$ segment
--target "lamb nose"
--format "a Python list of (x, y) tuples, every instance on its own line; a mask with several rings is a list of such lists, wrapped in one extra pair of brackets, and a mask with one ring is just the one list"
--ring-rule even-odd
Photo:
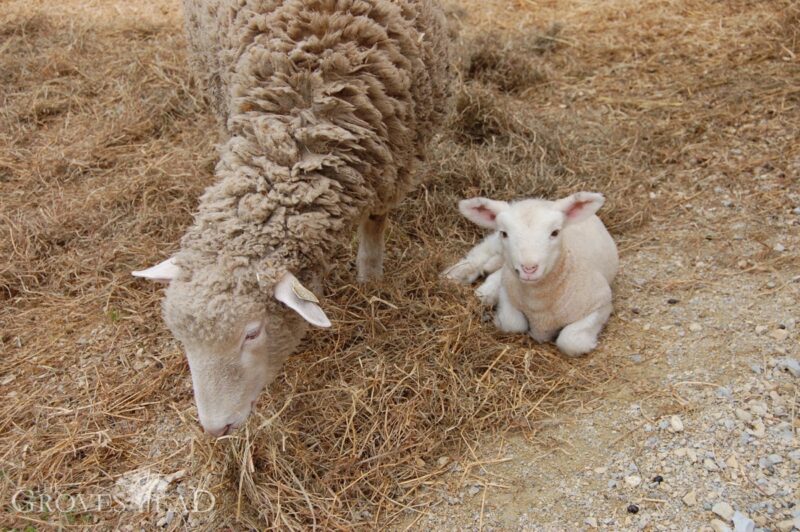
[(538, 264), (533, 264), (535, 265), (524, 265), (522, 266), (522, 270), (526, 273), (531, 274), (536, 272), (538, 268)]

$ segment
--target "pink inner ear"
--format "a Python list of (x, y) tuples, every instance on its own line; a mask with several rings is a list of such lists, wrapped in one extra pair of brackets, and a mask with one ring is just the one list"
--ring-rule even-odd
[(496, 218), (496, 213), (484, 206), (480, 205), (476, 207), (475, 206), (474, 210), (478, 215), (490, 221), (494, 221)]
[(586, 206), (592, 202), (590, 201), (576, 201), (570, 205), (567, 209), (565, 213), (566, 217), (569, 219), (577, 217)]

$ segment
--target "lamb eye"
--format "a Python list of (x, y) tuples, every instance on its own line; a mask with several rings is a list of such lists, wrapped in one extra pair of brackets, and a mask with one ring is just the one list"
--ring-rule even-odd
[(553, 238), (557, 237), (559, 235), (560, 231), (558, 230), (553, 230), (550, 236)]
[(507, 232), (503, 231), (500, 231), (500, 233), (502, 237), (503, 238), (507, 238), (508, 235)]

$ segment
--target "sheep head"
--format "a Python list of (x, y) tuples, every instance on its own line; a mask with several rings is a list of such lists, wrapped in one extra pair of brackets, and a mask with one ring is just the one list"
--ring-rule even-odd
[(285, 359), (297, 348), (305, 333), (308, 324), (328, 328), (331, 324), (314, 295), (290, 271), (277, 275), (271, 291), (235, 290), (236, 283), (220, 275), (220, 268), (210, 265), (186, 275), (173, 257), (153, 267), (132, 273), (136, 276), (169, 283), (163, 305), (163, 314), (168, 327), (183, 346), (189, 363), (199, 419), (206, 432), (216, 437), (230, 433), (244, 423), (263, 388), (272, 382), (279, 372)]

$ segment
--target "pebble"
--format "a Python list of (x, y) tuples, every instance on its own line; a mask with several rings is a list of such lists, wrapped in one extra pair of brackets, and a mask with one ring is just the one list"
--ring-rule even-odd
[(781, 521), (776, 524), (777, 529), (782, 532), (789, 532), (796, 528), (800, 528), (800, 518), (792, 518), (794, 519), (789, 519)]
[(786, 249), (784, 245), (780, 243), (777, 243), (773, 248), (774, 250), (778, 252), (782, 252)]
[(786, 371), (790, 373), (795, 377), (800, 377), (800, 363), (797, 359), (787, 358), (782, 358), (777, 360), (776, 361), (776, 366), (779, 370)]
[(727, 524), (717, 519), (713, 519), (710, 524), (714, 532), (731, 532), (731, 529), (727, 525)]
[(740, 408), (736, 408), (735, 413), (736, 417), (742, 421), (747, 422), (752, 422), (753, 418), (752, 414), (749, 412)]
[(768, 328), (767, 326), (759, 325), (755, 327), (755, 330), (756, 334), (761, 335), (765, 334), (768, 330)]
[(481, 488), (481, 487), (477, 485), (473, 485), (468, 488), (467, 493), (471, 496), (473, 496), (480, 492)]
[(789, 336), (789, 332), (785, 329), (773, 329), (768, 335), (777, 341), (784, 341)]
[(724, 502), (716, 502), (712, 508), (712, 512), (719, 516), (727, 521), (731, 520), (734, 514), (734, 510), (728, 503)]
[(765, 426), (763, 422), (759, 420), (757, 420), (752, 424), (753, 428), (751, 429), (747, 429), (747, 433), (752, 435), (758, 438), (762, 438), (765, 436), (766, 432)]
[(719, 470), (719, 468), (715, 461), (709, 458), (706, 458), (703, 463), (704, 467), (707, 471), (713, 472)]
[(696, 495), (696, 491), (692, 490), (685, 495), (682, 500), (687, 506), (694, 506), (697, 504)]
[(698, 332), (702, 330), (702, 326), (698, 323), (691, 323), (689, 326), (689, 330), (693, 332)]
[(640, 476), (634, 475), (628, 475), (630, 476), (625, 476), (624, 479), (625, 483), (632, 487), (636, 487), (640, 484), (642, 480)]
[(732, 520), (734, 525), (734, 532), (754, 532), (755, 528), (755, 522), (743, 514), (738, 511), (734, 513)]
[(592, 517), (590, 517), (586, 519), (584, 523), (588, 526), (592, 528), (597, 528), (598, 526), (597, 520)]
[(670, 426), (672, 432), (681, 432), (685, 429), (682, 420), (677, 415), (673, 415), (670, 419)]

